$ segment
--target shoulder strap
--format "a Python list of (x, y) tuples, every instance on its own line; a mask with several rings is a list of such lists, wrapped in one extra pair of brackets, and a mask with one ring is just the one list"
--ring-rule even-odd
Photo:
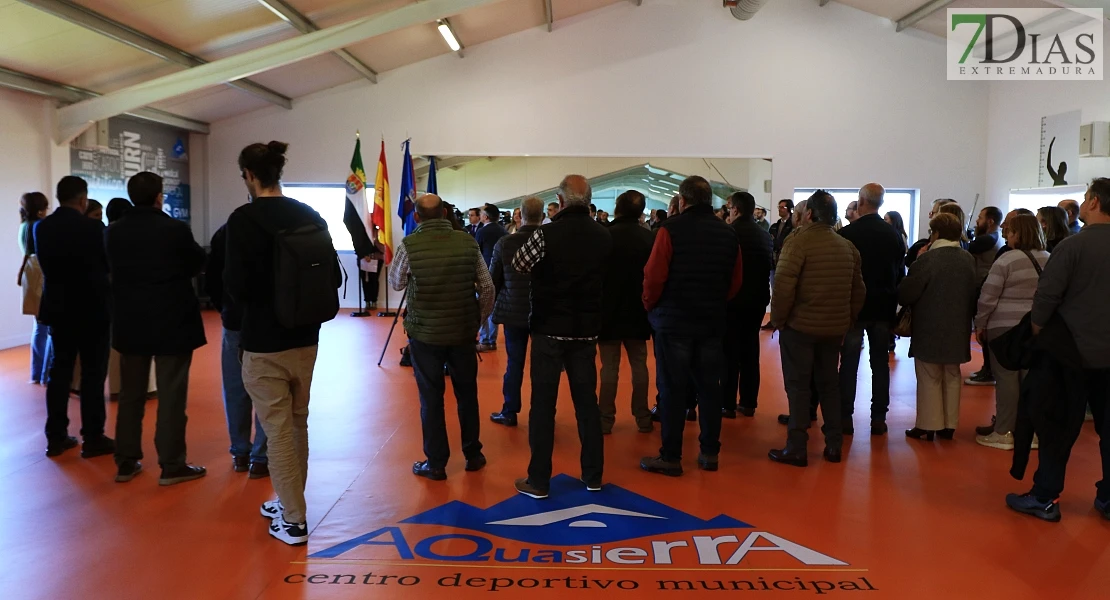
[(1023, 250), (1024, 253), (1029, 259), (1032, 263), (1039, 277), (1042, 273), (1042, 268), (1039, 264), (1035, 257), (1033, 256), (1031, 252), (1027, 250)]

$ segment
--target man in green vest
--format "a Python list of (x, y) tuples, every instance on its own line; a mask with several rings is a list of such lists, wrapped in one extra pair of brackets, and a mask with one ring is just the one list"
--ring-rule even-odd
[(420, 397), (423, 443), (426, 460), (413, 464), (414, 475), (438, 481), (447, 479), (445, 469), (450, 453), (445, 421), (444, 398), (445, 387), (444, 366), (449, 370), (458, 408), (467, 471), (477, 471), (487, 465), (479, 438), (480, 424), (477, 390), (477, 358), (473, 343), (481, 324), (487, 320), (494, 306), (495, 288), (485, 262), (473, 237), (463, 231), (455, 231), (446, 216), (442, 200), (436, 195), (428, 194), (416, 200), (416, 230), (400, 242), (389, 272), (389, 283), (396, 292), (408, 288), (405, 328), (409, 336), (410, 353)]

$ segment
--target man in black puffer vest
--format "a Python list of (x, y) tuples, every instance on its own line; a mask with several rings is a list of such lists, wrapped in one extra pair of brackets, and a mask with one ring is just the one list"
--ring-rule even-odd
[(699, 469), (717, 471), (720, 445), (723, 359), (723, 334), (719, 321), (729, 301), (740, 290), (743, 269), (738, 240), (734, 231), (714, 215), (712, 204), (713, 192), (708, 181), (698, 175), (686, 179), (679, 187), (681, 214), (664, 222), (657, 234), (653, 250), (645, 271), (643, 302), (655, 331), (655, 352), (657, 367), (657, 384), (661, 397), (662, 445), (659, 456), (642, 458), (641, 469), (674, 477), (682, 474), (681, 458), (687, 399), (693, 384), (700, 407), (700, 440)]
[(612, 249), (612, 240), (608, 229), (590, 219), (588, 206), (592, 195), (589, 183), (581, 175), (569, 175), (560, 183), (558, 195), (562, 209), (550, 223), (538, 229), (513, 258), (512, 266), (518, 272), (531, 274), (531, 308), (530, 325), (532, 336), (531, 384), (532, 392), (529, 419), (529, 437), (531, 456), (527, 477), (514, 482), (519, 493), (538, 499), (547, 498), (552, 470), (556, 404), (562, 368), (566, 369), (576, 416), (581, 446), (582, 480), (589, 491), (601, 491), (603, 469), (603, 442), (597, 394), (596, 354), (598, 337), (602, 326), (602, 300), (604, 280)]
[(599, 398), (603, 434), (611, 434), (615, 421), (617, 392), (622, 344), (627, 355), (632, 374), (631, 412), (641, 433), (653, 432), (652, 418), (647, 404), (649, 380), (647, 364), (647, 342), (652, 332), (642, 301), (644, 269), (651, 252), (655, 235), (640, 225), (639, 220), (645, 209), (645, 197), (639, 192), (630, 189), (616, 199), (615, 214), (616, 218), (609, 227), (613, 242), (613, 257), (606, 276), (603, 303), (603, 324), (599, 341), (601, 360), (601, 386)]
[(503, 405), (502, 410), (489, 416), (492, 422), (515, 428), (521, 407), (521, 394), (529, 333), (530, 293), (530, 275), (516, 271), (511, 264), (516, 253), (540, 226), (544, 215), (543, 200), (533, 197), (525, 200), (521, 208), (522, 225), (516, 233), (500, 238), (493, 249), (491, 264), (491, 274), (497, 293), (492, 319), (493, 323), (504, 325), (507, 362), (503, 383)]
[(739, 413), (749, 417), (754, 416), (760, 384), (760, 350), (759, 331), (770, 300), (770, 273), (773, 263), (773, 238), (754, 220), (755, 198), (747, 192), (738, 192), (729, 197), (729, 207), (733, 219), (731, 226), (737, 235), (743, 259), (743, 283), (735, 298), (728, 304), (727, 329), (724, 346), (727, 363), (723, 381), (723, 403), (722, 416), (731, 419), (736, 417), (737, 397), (739, 393)]

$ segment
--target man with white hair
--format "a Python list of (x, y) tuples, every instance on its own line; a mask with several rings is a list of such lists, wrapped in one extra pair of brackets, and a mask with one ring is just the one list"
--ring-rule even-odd
[(869, 183), (860, 189), (854, 221), (839, 231), (840, 235), (852, 243), (860, 254), (862, 276), (866, 289), (866, 299), (857, 319), (845, 337), (842, 348), (839, 381), (843, 433), (851, 436), (854, 432), (853, 418), (858, 369), (865, 331), (868, 339), (869, 357), (872, 375), (871, 435), (884, 435), (887, 431), (885, 418), (889, 405), (890, 376), (888, 351), (891, 325), (895, 318), (897, 305), (897, 287), (904, 263), (903, 245), (900, 235), (878, 214), (885, 197), (885, 189), (877, 183)]
[(532, 337), (531, 385), (532, 391), (529, 419), (529, 438), (531, 457), (527, 477), (515, 481), (518, 493), (538, 499), (547, 499), (550, 487), (555, 428), (555, 412), (561, 373), (565, 368), (570, 387), (581, 445), (582, 481), (590, 491), (601, 491), (603, 470), (603, 448), (601, 420), (597, 394), (597, 340), (602, 328), (602, 294), (607, 266), (612, 250), (612, 238), (607, 228), (593, 220), (590, 214), (591, 186), (582, 175), (568, 175), (559, 186), (558, 196), (561, 208), (552, 221), (535, 232), (512, 259), (513, 270), (531, 275), (530, 326)]

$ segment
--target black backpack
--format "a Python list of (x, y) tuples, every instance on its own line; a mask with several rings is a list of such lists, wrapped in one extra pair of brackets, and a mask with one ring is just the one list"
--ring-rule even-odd
[(279, 230), (258, 219), (259, 224), (274, 238), (274, 309), (277, 320), (283, 327), (293, 328), (317, 325), (334, 319), (340, 308), (338, 290), (341, 283), (339, 275), (339, 260), (326, 224), (310, 223), (286, 229)]

